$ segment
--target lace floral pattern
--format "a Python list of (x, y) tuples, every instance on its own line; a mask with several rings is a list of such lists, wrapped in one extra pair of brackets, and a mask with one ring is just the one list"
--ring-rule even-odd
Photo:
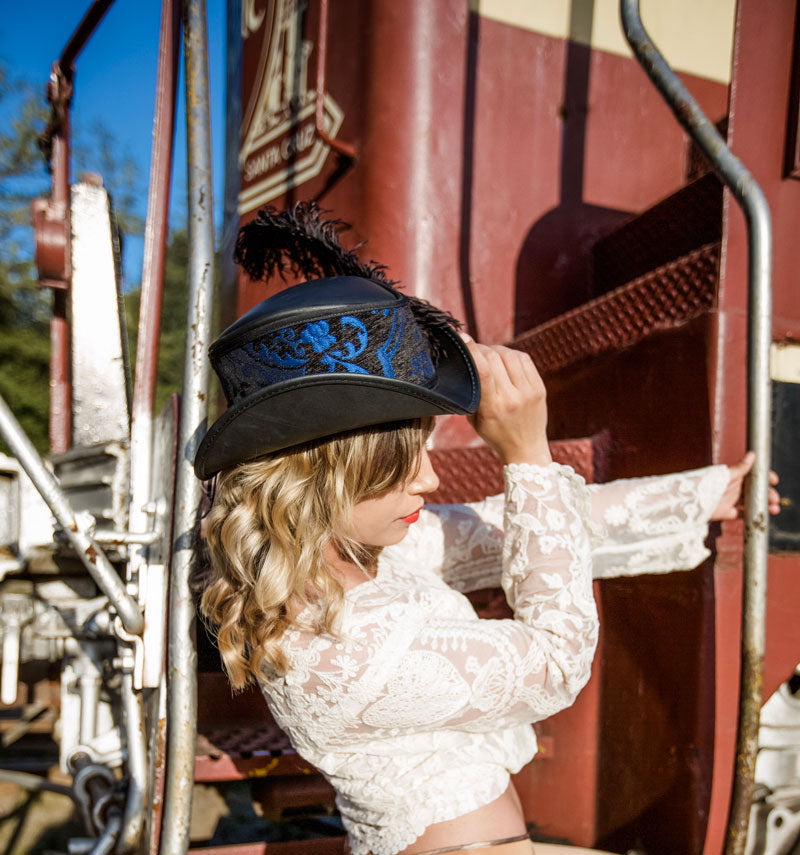
[[(589, 488), (568, 466), (513, 465), (505, 468), (505, 495), (472, 505), (441, 507), (425, 510), (405, 541), (382, 552), (376, 577), (348, 591), (339, 636), (319, 635), (295, 626), (282, 639), (291, 666), (285, 676), (266, 675), (261, 685), (276, 721), (289, 735), (297, 750), (332, 782), (354, 855), (389, 855), (405, 848), (432, 824), (463, 815), (497, 798), (507, 787), (510, 775), (532, 759), (537, 746), (531, 723), (569, 706), (589, 677), (597, 636), (597, 616), (592, 593), (592, 557), (600, 554), (601, 575), (668, 569), (674, 560), (702, 560), (705, 524), (729, 478), (726, 467)], [(479, 620), (462, 591), (502, 583), (515, 620)]]
[(502, 794), (510, 774), (532, 758), (536, 742), (529, 724), (568, 706), (588, 679), (597, 637), (597, 616), (592, 594), (590, 541), (584, 521), (589, 502), (585, 483), (568, 468), (553, 464), (547, 467), (524, 465), (507, 467), (502, 581), (516, 620), (479, 621), (469, 601), (446, 584), (434, 566), (381, 561), (376, 578), (348, 591), (340, 639), (296, 628), (286, 633), (283, 644), (290, 661), (288, 674), (264, 679), (263, 687), (277, 722), (288, 732), (298, 750), (333, 782), (354, 855), (395, 853), (415, 840), (428, 825), (469, 812)]
[[(729, 482), (729, 469), (722, 464), (695, 470), (661, 476), (617, 480), (609, 483), (587, 485), (589, 508), (586, 515), (592, 544), (593, 575), (595, 579), (693, 569), (710, 554), (704, 544), (709, 519)], [(461, 592), (499, 586), (503, 540), (504, 498), (502, 494), (471, 504), (427, 507), (418, 523), (403, 541), (391, 550), (391, 560), (397, 564), (415, 564), (421, 561), (438, 568), (447, 583)]]

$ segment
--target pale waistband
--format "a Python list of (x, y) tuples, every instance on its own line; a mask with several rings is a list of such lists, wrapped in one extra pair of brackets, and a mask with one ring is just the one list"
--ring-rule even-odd
[(494, 855), (534, 855), (535, 851), (533, 844), (527, 835), (515, 837), (460, 845), (455, 847), (446, 847), (417, 853), (413, 855), (483, 855), (490, 852)]

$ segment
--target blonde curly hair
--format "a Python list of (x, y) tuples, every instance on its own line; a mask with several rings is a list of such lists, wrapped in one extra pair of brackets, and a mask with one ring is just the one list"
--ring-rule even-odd
[(335, 634), (345, 591), (326, 565), (324, 550), (331, 543), (341, 557), (367, 570), (376, 561), (381, 548), (360, 545), (350, 535), (352, 510), (359, 501), (385, 493), (414, 476), (421, 451), (433, 427), (433, 419), (419, 419), (371, 427), (295, 446), (220, 473), (215, 498), (204, 528), (212, 564), (199, 601), (201, 612), (215, 630), (223, 666), (234, 689), (241, 690), (269, 669), (285, 674), (288, 663), (279, 643), (283, 634), (301, 612), (313, 602), (322, 608), (312, 610), (312, 630)]

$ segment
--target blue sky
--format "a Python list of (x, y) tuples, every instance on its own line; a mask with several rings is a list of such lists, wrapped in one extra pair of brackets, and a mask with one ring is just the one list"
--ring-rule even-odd
[[(73, 133), (79, 138), (101, 119), (114, 135), (121, 152), (130, 154), (138, 164), (141, 189), (140, 214), (144, 217), (149, 170), (160, 16), (160, 0), (116, 0), (78, 58), (72, 112)], [(43, 94), (50, 68), (90, 4), (90, 0), (0, 0), (0, 56), (9, 66), (13, 75), (31, 80)], [(208, 18), (215, 218), (219, 227), (223, 188), (225, 11), (225, 0), (207, 0)], [(171, 203), (171, 222), (180, 226), (185, 215), (185, 122), (183, 116), (183, 78), (179, 84), (180, 101), (176, 126)], [(127, 239), (125, 247), (124, 269), (127, 288), (140, 281), (142, 244), (141, 239)], [(10, 118), (4, 104), (0, 106), (0, 121), (6, 126)]]

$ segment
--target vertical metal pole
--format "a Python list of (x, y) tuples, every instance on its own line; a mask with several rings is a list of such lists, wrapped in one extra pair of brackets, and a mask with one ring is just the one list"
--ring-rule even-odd
[(126, 737), (128, 785), (122, 828), (116, 851), (123, 853), (139, 853), (142, 847), (141, 839), (145, 823), (145, 812), (148, 808), (148, 774), (147, 743), (142, 692), (135, 690), (132, 671), (134, 662), (133, 650), (122, 655), (126, 660), (122, 677), (122, 696)]
[(765, 630), (769, 516), (768, 509), (769, 472), (771, 453), (771, 389), (769, 363), (772, 323), (771, 271), (772, 246), (770, 212), (763, 193), (751, 174), (734, 155), (656, 48), (642, 24), (638, 0), (621, 0), (621, 17), (624, 32), (638, 60), (679, 121), (708, 159), (716, 173), (731, 192), (742, 209), (747, 223), (748, 249), (748, 409), (747, 436), (748, 448), (756, 452), (756, 461), (746, 485), (740, 691), (735, 770), (726, 837), (725, 855), (744, 854), (753, 791), (762, 690)]
[(206, 425), (209, 370), (207, 352), (211, 329), (214, 271), (214, 246), (206, 14), (205, 0), (184, 0), (184, 43), (186, 92), (189, 279), (186, 357), (181, 412), (175, 510), (173, 556), (171, 572), (168, 647), (167, 771), (160, 851), (163, 855), (180, 855), (188, 849), (196, 730), (196, 652), (193, 634), (195, 612), (189, 581), (192, 553), (193, 528), (201, 490), (191, 465)]
[[(141, 473), (132, 477), (134, 495), (138, 481), (143, 504), (149, 499), (150, 449), (155, 392), (164, 270), (168, 229), (168, 216), (174, 132), (179, 38), (180, 34), (180, 0), (164, 0), (162, 7), (156, 98), (147, 214), (145, 228), (140, 310), (136, 360), (136, 375), (133, 400), (132, 437), (132, 455), (141, 466)], [(138, 528), (132, 524), (132, 530), (144, 531), (144, 526)]]
[[(67, 279), (63, 284), (63, 288), (55, 288), (53, 292), (53, 305), (50, 326), (51, 345), (50, 368), (50, 400), (49, 433), (51, 453), (57, 454), (67, 451), (71, 444), (71, 405), (69, 327), (68, 318), (71, 237), (70, 232), (70, 174), (69, 115), (67, 106), (61, 126), (53, 138), (52, 161), (52, 183), (51, 200), (55, 205), (63, 206), (67, 245), (65, 262)], [(54, 78), (51, 82), (53, 89), (58, 85)]]
[[(151, 483), (153, 460), (153, 425), (166, 248), (168, 236), (168, 219), (174, 136), (181, 16), (181, 0), (163, 0), (162, 6), (155, 111), (154, 117), (148, 206), (145, 229), (141, 293), (131, 427), (131, 487), (130, 526), (132, 531), (147, 531), (149, 522), (145, 507), (151, 499)], [(142, 678), (143, 687), (157, 687), (161, 678), (166, 615), (166, 603), (145, 594), (148, 590), (148, 547), (142, 546), (131, 549), (129, 568), (130, 578), (137, 579), (141, 602), (145, 605), (148, 636)]]

